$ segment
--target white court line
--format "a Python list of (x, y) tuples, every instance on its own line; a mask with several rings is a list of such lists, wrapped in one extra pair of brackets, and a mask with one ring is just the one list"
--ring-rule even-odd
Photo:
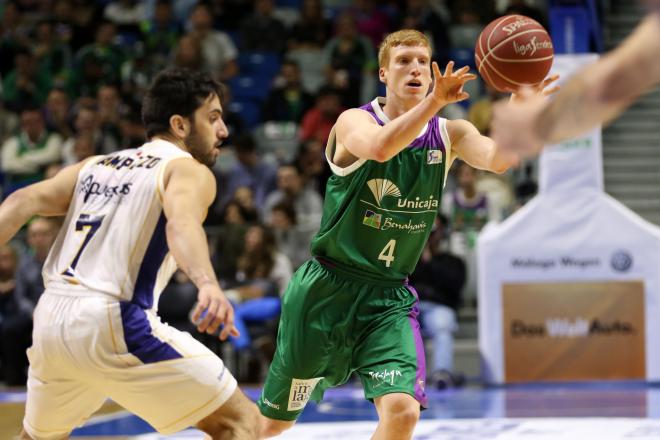
[[(633, 439), (638, 440), (657, 440), (660, 436), (660, 419), (607, 418), (542, 418), (538, 419), (472, 419), (426, 420), (419, 421), (413, 440), (451, 439), (456, 440), (584, 440), (588, 439), (611, 440)], [(376, 425), (375, 420), (366, 422), (302, 423), (297, 425), (291, 430), (279, 437), (278, 440), (369, 440)], [(163, 439), (196, 440), (204, 438), (199, 431), (188, 430), (172, 436), (159, 436), (155, 434), (134, 437), (135, 440), (158, 440)]]

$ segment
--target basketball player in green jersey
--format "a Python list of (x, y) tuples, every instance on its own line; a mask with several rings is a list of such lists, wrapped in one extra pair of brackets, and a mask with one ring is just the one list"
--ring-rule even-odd
[(450, 62), (442, 75), (436, 63), (431, 64), (431, 51), (427, 38), (415, 30), (401, 30), (386, 37), (379, 51), (380, 80), (387, 85), (386, 97), (377, 99), (360, 108), (347, 110), (338, 119), (326, 147), (326, 156), (333, 173), (327, 184), (322, 224), (312, 243), (313, 258), (297, 270), (284, 295), (276, 351), (258, 406), (265, 417), (262, 436), (274, 436), (291, 427), (310, 398), (320, 400), (325, 389), (345, 383), (354, 371), (361, 378), (366, 398), (374, 402), (379, 416), (379, 423), (373, 439), (410, 439), (419, 416), (421, 407), (426, 407), (425, 384), (425, 359), (419, 329), (416, 291), (405, 282), (414, 269), (429, 235), (440, 204), (441, 193), (450, 163), (457, 157), (480, 169), (502, 172), (517, 162), (517, 156), (501, 152), (491, 139), (480, 135), (473, 125), (464, 120), (448, 121), (435, 116), (444, 106), (467, 98), (462, 85), (476, 77), (465, 67), (454, 72)]

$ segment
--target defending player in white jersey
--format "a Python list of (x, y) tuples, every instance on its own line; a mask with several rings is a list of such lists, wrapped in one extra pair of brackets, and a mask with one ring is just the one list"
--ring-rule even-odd
[(44, 266), (45, 289), (34, 314), (33, 346), (28, 351), (30, 366), (23, 438), (44, 439), (67, 438), (71, 430), (82, 424), (109, 398), (147, 421), (160, 433), (172, 433), (194, 425), (216, 439), (254, 439), (258, 434), (257, 408), (245, 397), (219, 358), (194, 338), (162, 323), (155, 313), (159, 295), (178, 264), (198, 287), (198, 306), (192, 314), (200, 332), (214, 333), (222, 324), (221, 339), (237, 333), (233, 325), (233, 309), (220, 288), (210, 262), (206, 238), (202, 224), (217, 187), (209, 167), (216, 161), (219, 145), (227, 135), (220, 102), (221, 86), (207, 75), (178, 69), (160, 73), (143, 101), (143, 118), (150, 141), (136, 149), (121, 151), (108, 156), (97, 156), (63, 170), (54, 177), (12, 193), (0, 207), (0, 244), (4, 244), (34, 215), (51, 216), (66, 215), (65, 222)]

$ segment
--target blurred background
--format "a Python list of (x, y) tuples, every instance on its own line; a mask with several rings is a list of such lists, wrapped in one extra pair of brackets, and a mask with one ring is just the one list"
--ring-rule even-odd
[[(377, 47), (384, 35), (399, 28), (415, 28), (427, 34), (433, 46), (434, 59), (442, 66), (450, 60), (474, 68), (474, 46), (482, 27), (500, 15), (518, 13), (534, 18), (551, 31), (557, 53), (603, 52), (618, 43), (639, 21), (643, 14), (632, 0), (211, 0), (18, 0), (0, 2), (0, 192), (2, 199), (18, 188), (53, 175), (63, 167), (90, 156), (139, 146), (145, 141), (139, 103), (152, 78), (162, 69), (173, 65), (207, 70), (228, 86), (223, 108), (230, 135), (214, 168), (219, 193), (205, 224), (209, 239), (209, 251), (222, 284), (234, 302), (244, 331), (241, 338), (223, 344), (212, 336), (197, 334), (188, 319), (197, 291), (183, 273), (176, 274), (162, 296), (159, 308), (163, 320), (192, 334), (220, 354), (241, 383), (262, 382), (275, 347), (280, 296), (295, 269), (310, 257), (309, 244), (320, 223), (326, 181), (331, 172), (324, 158), (324, 148), (332, 125), (344, 109), (360, 105), (385, 92), (378, 80)], [(459, 161), (452, 168), (438, 220), (412, 281), (421, 294), (430, 383), (438, 390), (483, 382), (478, 336), (478, 237), (484, 225), (505, 221), (538, 193), (538, 161), (529, 161), (503, 175), (484, 174)], [(11, 388), (25, 386), (27, 362), (24, 350), (30, 345), (31, 313), (43, 289), (40, 270), (62, 220), (34, 218), (12, 243), (0, 248), (0, 381)], [(603, 133), (604, 190), (649, 221), (660, 222), (660, 124), (660, 94), (652, 92)], [(470, 100), (444, 107), (442, 117), (468, 119), (484, 134), (488, 134), (492, 103), (503, 97), (479, 80), (469, 83)]]

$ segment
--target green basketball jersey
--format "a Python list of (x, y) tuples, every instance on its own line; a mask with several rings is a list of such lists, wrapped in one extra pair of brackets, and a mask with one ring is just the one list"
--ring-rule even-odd
[[(442, 190), (450, 163), (450, 144), (445, 119), (433, 117), (416, 139), (396, 156), (384, 163), (361, 159), (346, 168), (338, 167), (331, 162), (335, 147), (334, 128), (325, 151), (334, 173), (327, 182), (322, 223), (319, 231), (312, 241), (312, 255), (350, 273), (375, 280), (392, 281), (405, 279), (414, 269), (429, 236), (440, 205)], [(370, 113), (379, 124), (383, 125), (389, 121), (382, 109), (383, 98), (379, 98), (359, 108)]]

